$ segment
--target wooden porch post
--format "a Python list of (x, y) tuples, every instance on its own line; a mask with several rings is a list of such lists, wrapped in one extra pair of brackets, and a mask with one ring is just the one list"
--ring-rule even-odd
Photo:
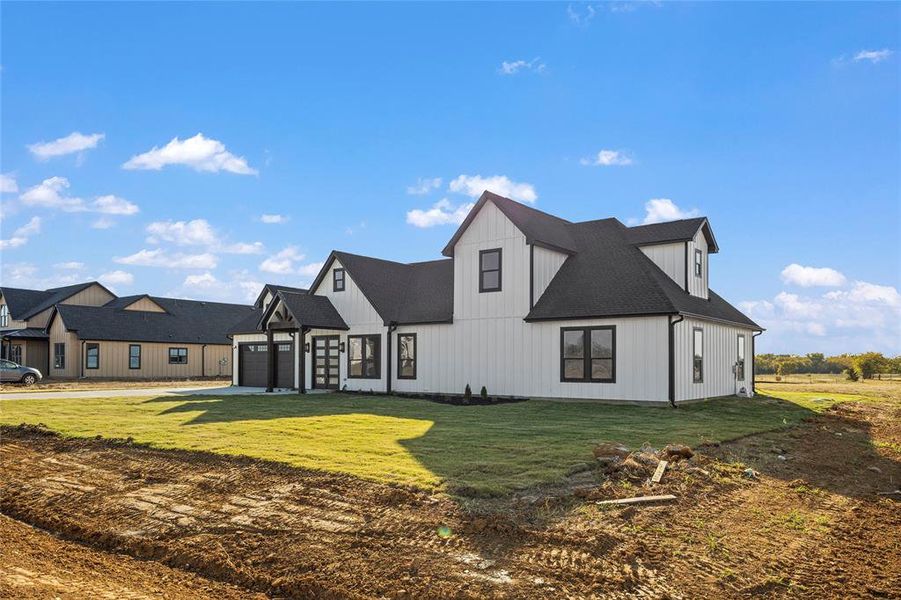
[(275, 375), (275, 368), (276, 362), (273, 331), (271, 327), (267, 327), (267, 385), (266, 392), (273, 392)]

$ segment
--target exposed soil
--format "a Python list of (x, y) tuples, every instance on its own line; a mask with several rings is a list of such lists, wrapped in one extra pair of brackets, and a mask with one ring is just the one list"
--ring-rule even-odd
[(154, 379), (150, 380), (130, 379), (126, 380), (118, 379), (75, 379), (67, 380), (55, 379), (43, 380), (30, 386), (26, 386), (21, 384), (7, 383), (0, 385), (0, 394), (7, 393), (14, 393), (52, 391), (86, 391), (118, 389), (169, 387), (218, 387), (231, 385), (231, 377), (208, 377), (204, 378), (184, 379)]
[[(672, 462), (660, 484), (652, 486), (644, 481), (654, 467), (634, 460), (615, 470), (595, 468), (574, 474), (568, 487), (524, 492), (519, 497), (487, 505), (464, 503), (412, 489), (371, 483), (343, 475), (307, 471), (259, 461), (191, 452), (165, 451), (103, 440), (67, 440), (33, 428), (3, 428), (0, 512), (90, 546), (129, 554), (149, 569), (164, 565), (273, 596), (301, 598), (422, 597), (489, 597), (734, 598), (764, 595), (776, 597), (898, 597), (901, 580), (901, 503), (875, 493), (897, 489), (901, 476), (901, 412), (897, 404), (845, 404), (796, 428), (699, 450), (692, 459)], [(679, 500), (671, 505), (602, 509), (591, 500), (647, 494), (675, 493)], [(14, 555), (24, 543), (18, 536), (0, 535), (1, 552)], [(30, 570), (55, 576), (55, 560)]]

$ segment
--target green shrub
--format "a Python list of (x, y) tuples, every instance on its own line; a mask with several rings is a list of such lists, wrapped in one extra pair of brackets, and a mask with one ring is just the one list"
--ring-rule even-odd
[(472, 397), (472, 393), (471, 388), (469, 384), (467, 384), (464, 391), (463, 400), (464, 404), (469, 404), (471, 401)]
[(480, 392), (480, 395), (483, 401), (488, 399), (488, 395), (486, 386), (483, 385)]

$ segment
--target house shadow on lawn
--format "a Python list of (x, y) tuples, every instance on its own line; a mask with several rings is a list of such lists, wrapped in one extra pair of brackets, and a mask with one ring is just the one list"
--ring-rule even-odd
[[(901, 477), (898, 462), (875, 454), (867, 422), (836, 414), (819, 416), (814, 410), (773, 397), (759, 396), (754, 399), (724, 398), (683, 406), (678, 409), (575, 402), (534, 401), (488, 406), (451, 406), (409, 398), (332, 394), (326, 395), (234, 396), (182, 398), (158, 397), (144, 402), (170, 404), (159, 415), (194, 414), (183, 426), (290, 419), (287, 423), (257, 431), (257, 435), (270, 435), (272, 445), (288, 439), (324, 440), (346, 465), (338, 470), (378, 480), (421, 485), (425, 476), (460, 501), (489, 498), (501, 499), (566, 482), (569, 474), (594, 468), (592, 449), (598, 442), (612, 441), (636, 448), (646, 443), (659, 448), (673, 442), (694, 446), (752, 436), (713, 450), (712, 454), (732, 452), (731, 458), (746, 459), (760, 472), (787, 479), (801, 479), (841, 494), (855, 494), (864, 487), (849, 484), (842, 469), (861, 471), (887, 489)], [(814, 416), (836, 431), (811, 443), (809, 426), (786, 430), (790, 427)], [(776, 454), (768, 454), (758, 461), (751, 450), (762, 444), (786, 444), (790, 459), (776, 463)], [(406, 473), (386, 459), (393, 451), (395, 460), (409, 463)], [(290, 462), (301, 467), (322, 468), (301, 458)], [(866, 469), (874, 465), (880, 473)], [(416, 470), (416, 465), (432, 476)]]

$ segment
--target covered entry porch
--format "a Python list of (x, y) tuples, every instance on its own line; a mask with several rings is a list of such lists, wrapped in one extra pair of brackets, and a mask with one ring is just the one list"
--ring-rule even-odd
[(48, 377), (50, 360), (49, 335), (41, 328), (23, 328), (15, 330), (8, 330), (0, 332), (0, 357), (22, 365), (38, 369), (44, 377)]

